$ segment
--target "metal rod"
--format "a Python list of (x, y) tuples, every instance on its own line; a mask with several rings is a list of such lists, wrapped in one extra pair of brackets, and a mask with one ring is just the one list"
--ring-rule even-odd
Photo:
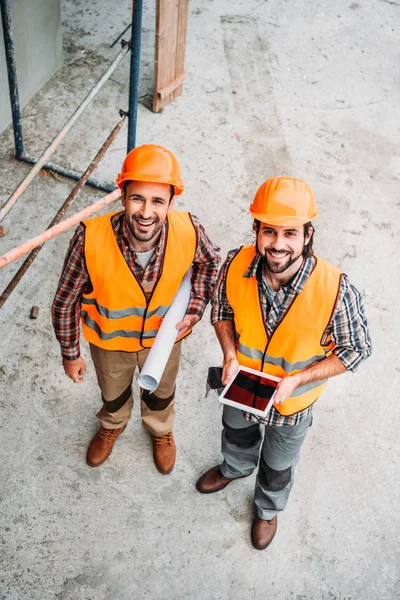
[(17, 259), (38, 246), (55, 237), (69, 228), (75, 225), (92, 214), (100, 210), (107, 205), (117, 200), (120, 196), (120, 190), (116, 189), (105, 197), (81, 211), (75, 214), (51, 228), (46, 230), (40, 234), (9, 251), (0, 257), (0, 269)]
[[(47, 162), (43, 165), (42, 169), (48, 170), (56, 173), (73, 180), (79, 181), (82, 177), (82, 173), (77, 172), (57, 164), (49, 162)], [(106, 192), (110, 192), (116, 189), (116, 185), (109, 184), (92, 177), (89, 177), (85, 184)], [(37, 164), (38, 159), (29, 155), (25, 153), (19, 159), (23, 161), (32, 164)]]
[[(85, 184), (91, 174), (97, 166), (112, 143), (120, 130), (126, 117), (124, 116), (114, 128), (86, 170), (77, 184), (73, 189), (48, 226), (47, 230), (53, 227), (59, 223)], [(6, 288), (0, 296), (0, 309), (29, 268), (42, 248), (43, 244), (36, 246), (30, 253), (23, 263)]]
[(23, 135), (21, 121), (17, 73), (15, 57), (15, 48), (11, 22), (11, 9), (9, 0), (0, 0), (4, 41), (8, 78), (10, 99), (14, 137), (16, 153), (18, 160), (22, 155), (24, 151)]
[(98, 81), (81, 103), (56, 136), (51, 143), (39, 158), (37, 162), (25, 178), (2, 207), (0, 211), (0, 222), (1, 222), (20, 196), (43, 166), (76, 121), (88, 106), (102, 86), (108, 79), (129, 50), (130, 45), (129, 43), (124, 46)]
[(128, 138), (127, 151), (130, 152), (136, 145), (137, 114), (138, 104), (139, 79), (140, 67), (141, 34), (142, 22), (142, 0), (132, 0), (132, 24), (131, 47), (130, 77), (129, 98), (129, 110), (128, 133)]
[(110, 46), (110, 48), (114, 47), (115, 45), (131, 26), (131, 23), (129, 23), (129, 24), (119, 36), (114, 40)]

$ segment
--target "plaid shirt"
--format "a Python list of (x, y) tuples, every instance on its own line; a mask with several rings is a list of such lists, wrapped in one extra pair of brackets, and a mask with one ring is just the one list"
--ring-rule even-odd
[[(363, 305), (363, 297), (349, 281), (346, 275), (343, 275), (337, 304), (329, 324), (322, 337), (322, 345), (330, 336), (335, 345), (333, 352), (348, 370), (355, 371), (361, 362), (371, 354), (372, 347)], [(258, 252), (244, 274), (244, 278), (256, 277), (259, 285), (259, 296), (266, 323), (268, 337), (271, 336), (297, 294), (301, 293), (313, 269), (316, 257), (310, 256), (304, 260), (299, 270), (290, 282), (282, 286), (278, 292), (273, 296), (268, 283), (263, 274), (262, 263), (262, 255)], [(234, 320), (234, 312), (227, 299), (226, 286), (226, 277), (229, 265), (240, 250), (236, 249), (229, 252), (220, 272), (212, 298), (211, 324), (224, 320)], [(273, 407), (264, 420), (247, 413), (243, 414), (248, 420), (259, 421), (266, 425), (295, 425), (308, 416), (312, 411), (312, 406), (291, 416), (284, 417)], [(273, 299), (271, 304), (269, 298)]]
[[(70, 360), (75, 360), (80, 356), (79, 335), (81, 296), (92, 291), (92, 287), (85, 262), (84, 251), (85, 226), (81, 223), (76, 230), (68, 249), (58, 287), (52, 306), (52, 316), (55, 333), (60, 344), (63, 358)], [(193, 266), (191, 299), (186, 313), (197, 315), (201, 318), (212, 293), (217, 277), (218, 266), (221, 261), (219, 254), (220, 249), (211, 242), (197, 217), (191, 215), (198, 241)], [(139, 282), (153, 283), (157, 280), (161, 269), (166, 239), (167, 225), (163, 225), (160, 238), (153, 255), (145, 271), (137, 258), (136, 253), (129, 241), (127, 226), (123, 211), (111, 217), (111, 223), (118, 246), (127, 264)]]

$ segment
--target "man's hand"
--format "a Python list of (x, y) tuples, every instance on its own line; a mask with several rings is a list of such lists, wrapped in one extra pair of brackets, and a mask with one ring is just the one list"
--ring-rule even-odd
[(177, 338), (183, 335), (197, 323), (199, 322), (200, 318), (198, 315), (194, 314), (186, 314), (184, 318), (181, 322), (176, 325), (176, 329), (178, 330)]
[(300, 386), (315, 382), (323, 381), (339, 374), (346, 372), (347, 370), (341, 361), (333, 352), (330, 356), (321, 361), (315, 363), (309, 367), (293, 375), (284, 377), (277, 385), (277, 391), (273, 401), (277, 404), (282, 404), (293, 394), (294, 390)]
[(215, 331), (222, 349), (224, 357), (223, 366), (223, 370), (221, 380), (224, 385), (228, 384), (237, 373), (239, 369), (239, 364), (236, 353), (235, 334), (234, 322), (231, 320), (222, 320), (216, 322), (214, 325)]
[(86, 366), (85, 362), (82, 357), (77, 358), (79, 359), (73, 360), (69, 360), (63, 359), (63, 364), (64, 370), (66, 375), (76, 383), (82, 383), (84, 380), (83, 376), (86, 371)]
[(280, 405), (284, 403), (292, 394), (296, 388), (300, 386), (300, 379), (294, 375), (292, 376), (287, 376), (282, 379), (277, 385), (276, 393), (274, 397), (274, 403)]
[(221, 380), (224, 385), (227, 385), (231, 380), (239, 371), (239, 361), (235, 358), (230, 358), (224, 362), (222, 376)]

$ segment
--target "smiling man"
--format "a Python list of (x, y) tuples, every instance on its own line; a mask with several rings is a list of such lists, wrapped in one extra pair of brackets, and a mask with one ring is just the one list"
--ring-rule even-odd
[[(285, 508), (293, 482), (293, 472), (299, 457), (300, 449), (312, 420), (312, 407), (331, 376), (354, 370), (371, 354), (371, 344), (361, 296), (341, 271), (313, 254), (312, 246), (314, 231), (311, 221), (318, 213), (312, 191), (305, 182), (289, 177), (273, 177), (261, 185), (250, 208), (257, 244), (231, 251), (222, 267), (212, 299), (212, 319), (224, 356), (222, 383), (227, 384), (242, 365), (283, 378), (278, 384), (273, 408), (263, 420), (224, 405), (222, 443), (223, 463), (207, 471), (197, 482), (198, 491), (205, 494), (220, 491), (235, 479), (248, 476), (258, 467), (255, 489), (256, 515), (252, 525), (251, 538), (254, 548), (261, 550), (269, 547), (277, 528), (277, 515)], [(263, 441), (260, 425), (265, 429)]]
[(192, 291), (187, 313), (182, 322), (177, 325), (177, 338), (156, 393), (141, 390), (141, 412), (143, 426), (152, 434), (154, 458), (157, 469), (164, 474), (170, 473), (175, 465), (176, 449), (173, 436), (175, 384), (181, 352), (181, 341), (201, 318), (214, 286), (220, 261), (219, 248), (211, 242), (195, 215), (173, 210), (175, 197), (184, 191), (178, 162), (170, 151), (158, 145), (144, 145), (131, 151), (126, 158), (117, 180), (124, 210), (87, 220), (78, 227), (71, 241), (52, 308), (53, 324), (60, 345), (65, 373), (76, 383), (81, 383), (86, 369), (85, 362), (80, 353), (79, 334), (79, 317), (81, 318), (84, 337), (88, 341), (102, 397), (103, 405), (97, 416), (100, 421), (100, 428), (90, 443), (87, 454), (87, 463), (94, 468), (100, 465), (109, 457), (116, 440), (126, 427), (133, 407), (132, 382), (135, 369), (141, 370), (160, 326), (187, 270), (192, 266)]

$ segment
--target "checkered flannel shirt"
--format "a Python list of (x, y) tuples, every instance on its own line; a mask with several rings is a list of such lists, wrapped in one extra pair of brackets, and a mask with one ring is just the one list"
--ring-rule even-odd
[[(79, 335), (80, 311), (82, 294), (90, 293), (92, 289), (84, 258), (84, 249), (85, 227), (81, 223), (76, 230), (70, 243), (52, 307), (52, 316), (55, 333), (60, 345), (63, 358), (70, 360), (76, 360), (80, 355)], [(217, 278), (218, 269), (221, 259), (219, 254), (220, 248), (211, 242), (197, 217), (191, 215), (196, 232), (198, 243), (193, 265), (191, 296), (187, 312), (201, 317), (210, 298)], [(167, 224), (163, 225), (160, 238), (153, 255), (145, 270), (138, 260), (136, 254), (129, 241), (127, 225), (124, 216), (124, 212), (119, 212), (110, 219), (117, 243), (126, 262), (138, 281), (150, 283), (157, 281), (160, 272), (166, 239)]]
[[(344, 275), (341, 279), (338, 301), (330, 322), (322, 338), (323, 345), (329, 336), (336, 346), (333, 351), (347, 369), (354, 372), (361, 362), (367, 358), (372, 352), (372, 347), (363, 305), (363, 297)], [(244, 278), (256, 277), (258, 282), (260, 299), (265, 318), (268, 336), (270, 337), (286, 312), (297, 294), (301, 293), (314, 267), (315, 257), (311, 256), (304, 260), (299, 270), (291, 281), (280, 288), (270, 305), (267, 290), (268, 284), (263, 274), (262, 263), (262, 255), (258, 252), (244, 274)], [(229, 265), (240, 249), (236, 249), (229, 252), (220, 272), (212, 297), (211, 324), (224, 320), (234, 320), (234, 312), (227, 299), (226, 286), (226, 277)], [(277, 425), (292, 426), (298, 424), (312, 412), (312, 406), (291, 416), (283, 416), (273, 407), (265, 418), (259, 418), (244, 412), (245, 419), (261, 422), (266, 425)]]

